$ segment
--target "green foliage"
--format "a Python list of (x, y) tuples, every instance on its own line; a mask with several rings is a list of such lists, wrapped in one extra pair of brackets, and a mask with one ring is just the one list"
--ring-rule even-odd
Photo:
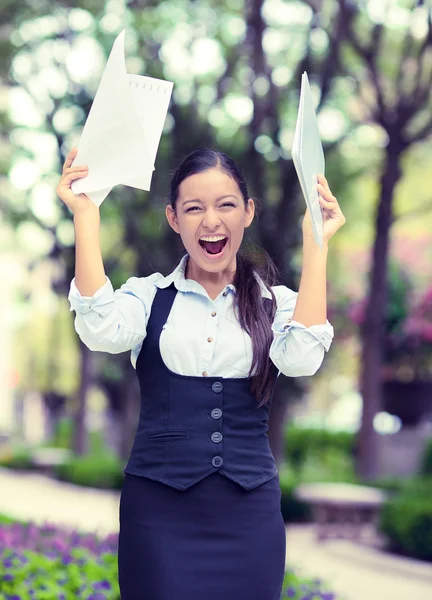
[(299, 500), (294, 496), (294, 491), (299, 482), (294, 473), (286, 469), (281, 469), (279, 476), (281, 491), (281, 511), (285, 523), (294, 522), (305, 522), (311, 520), (311, 511), (309, 507), (306, 503)]
[(73, 433), (73, 423), (72, 419), (68, 418), (62, 418), (57, 421), (54, 432), (51, 439), (44, 443), (43, 447), (51, 448), (52, 447), (65, 449), (69, 449), (72, 447)]
[[(89, 449), (87, 454), (83, 456), (77, 456), (61, 465), (57, 466), (54, 471), (58, 478), (79, 485), (107, 489), (121, 489), (123, 478), (123, 461), (112, 452), (105, 444), (103, 434), (99, 431), (91, 431), (89, 435)], [(53, 438), (46, 445), (47, 447), (70, 448), (72, 443), (73, 423), (70, 419), (63, 419), (58, 422)]]
[[(0, 558), (0, 586), (1, 598), (19, 598), (23, 600), (49, 600), (53, 599), (74, 600), (78, 598), (96, 597), (97, 589), (103, 589), (105, 600), (119, 600), (120, 596), (118, 587), (117, 570), (117, 555), (112, 553), (104, 553), (97, 557), (93, 556), (87, 550), (80, 548), (75, 548), (70, 550), (70, 562), (59, 557), (55, 558), (25, 549), (20, 555), (11, 550), (5, 550)], [(12, 561), (12, 567), (4, 567)]]
[(304, 467), (308, 458), (312, 456), (318, 461), (326, 461), (331, 462), (338, 459), (335, 457), (344, 455), (352, 458), (354, 450), (355, 438), (354, 434), (346, 432), (334, 432), (322, 429), (304, 428), (299, 428), (293, 425), (289, 425), (286, 429), (284, 434), (285, 440), (285, 456), (288, 463), (295, 471), (300, 472)]
[(379, 527), (388, 539), (389, 547), (392, 551), (420, 559), (432, 561), (432, 505), (431, 501), (432, 493), (432, 477), (431, 479), (410, 482), (402, 492), (389, 500), (382, 508)]
[(22, 299), (22, 311), (30, 311), (30, 317), (24, 320), (17, 329), (13, 341), (12, 350), (15, 363), (19, 365), (20, 381), (19, 385), (22, 390), (37, 390), (45, 393), (54, 391), (61, 396), (71, 396), (76, 393), (78, 381), (76, 374), (79, 368), (78, 338), (75, 332), (67, 298), (59, 295), (55, 297), (55, 304), (51, 312), (34, 305), (25, 294)]
[(360, 482), (366, 486), (377, 487), (390, 494), (398, 493), (403, 491), (407, 484), (406, 480), (400, 478), (387, 476), (389, 477), (383, 477), (373, 480), (367, 480)]
[(294, 490), (300, 483), (327, 482), (357, 482), (354, 471), (352, 459), (339, 450), (330, 448), (319, 454), (311, 455), (306, 458), (301, 471), (296, 471), (292, 469), (288, 463), (279, 468), (280, 483), (282, 492), (281, 503), (281, 509), (285, 522), (302, 522), (311, 520), (311, 512), (308, 506), (303, 502), (297, 499), (294, 494)]
[[(89, 533), (83, 533), (51, 525), (38, 526), (31, 522), (23, 524), (7, 519), (0, 526), (0, 599), (43, 600), (71, 600), (77, 598), (85, 598), (89, 600), (120, 600), (118, 581), (118, 533), (103, 538)], [(284, 598), (303, 599), (307, 596), (308, 600), (336, 600), (335, 595), (328, 591), (327, 585), (319, 579), (305, 578), (292, 569), (288, 569), (285, 573), (282, 593)]]
[(294, 600), (337, 600), (337, 596), (328, 590), (327, 584), (319, 578), (305, 578), (298, 575), (295, 570), (288, 569), (285, 574), (282, 590), (282, 597)]
[(19, 520), (0, 513), (0, 526), (3, 525), (10, 525), (15, 523), (24, 524), (25, 522), (26, 521)]
[(107, 489), (121, 489), (123, 480), (123, 462), (115, 455), (106, 452), (105, 454), (90, 454), (80, 457), (75, 457), (70, 461), (55, 468), (55, 472), (58, 478), (79, 485)]
[(297, 499), (294, 494), (294, 490), (300, 483), (333, 481), (348, 482), (356, 482), (356, 476), (354, 471), (353, 452), (355, 438), (353, 434), (344, 432), (333, 432), (321, 429), (305, 428), (300, 428), (290, 424), (285, 431), (285, 464), (279, 468), (280, 483), (282, 492), (281, 509), (285, 522), (299, 522), (311, 520), (311, 511), (307, 504)]
[(432, 436), (427, 442), (425, 446), (421, 462), (420, 475), (432, 477)]
[[(51, 439), (43, 444), (43, 447), (50, 448), (55, 448), (70, 449), (73, 445), (73, 440), (74, 424), (72, 418), (65, 417), (58, 421), (53, 435)], [(104, 454), (107, 452), (103, 434), (101, 431), (91, 431), (88, 433), (89, 449), (89, 454), (95, 455)]]
[(34, 468), (33, 465), (31, 449), (17, 445), (4, 445), (0, 452), (0, 466), (17, 470), (30, 470)]

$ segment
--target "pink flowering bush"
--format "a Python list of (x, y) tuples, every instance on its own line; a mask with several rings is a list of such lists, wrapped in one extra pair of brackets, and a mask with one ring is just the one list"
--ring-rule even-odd
[[(389, 268), (388, 293), (388, 298), (385, 316), (385, 328), (383, 374), (383, 379), (398, 379), (403, 381), (418, 380), (432, 380), (432, 285), (422, 292), (416, 291), (407, 271), (392, 261)], [(331, 309), (336, 326), (339, 325), (347, 337), (356, 334), (365, 321), (366, 297), (356, 301), (345, 297), (338, 302), (338, 306)]]

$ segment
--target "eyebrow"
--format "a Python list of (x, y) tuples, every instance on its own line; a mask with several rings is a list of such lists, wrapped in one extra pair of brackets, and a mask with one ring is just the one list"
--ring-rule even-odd
[[(229, 198), (230, 197), (234, 198), (238, 200), (238, 197), (233, 194), (229, 194), (227, 195), (223, 195), (216, 198), (216, 201), (219, 201), (225, 198)], [(189, 199), (183, 202), (183, 206), (191, 202), (197, 202), (201, 203), (203, 202), (199, 199)]]

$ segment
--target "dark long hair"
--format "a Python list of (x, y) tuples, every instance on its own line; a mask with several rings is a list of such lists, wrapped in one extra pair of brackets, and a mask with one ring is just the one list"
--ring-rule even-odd
[[(255, 375), (251, 379), (251, 391), (257, 399), (260, 406), (267, 404), (271, 401), (274, 383), (274, 367), (269, 358), (269, 350), (273, 337), (271, 326), (276, 310), (276, 300), (271, 286), (275, 285), (279, 277), (276, 267), (266, 252), (262, 251), (259, 261), (239, 251), (236, 258), (237, 266), (233, 282), (236, 289), (234, 305), (241, 327), (248, 333), (252, 340), (253, 356), (250, 375), (255, 371)], [(249, 198), (247, 184), (241, 172), (232, 158), (224, 153), (206, 147), (196, 149), (185, 158), (173, 173), (170, 184), (170, 200), (171, 206), (175, 211), (179, 186), (188, 176), (205, 171), (212, 168), (219, 168), (236, 182), (241, 192), (246, 206)], [(255, 273), (259, 275), (271, 294), (271, 300), (264, 300)]]

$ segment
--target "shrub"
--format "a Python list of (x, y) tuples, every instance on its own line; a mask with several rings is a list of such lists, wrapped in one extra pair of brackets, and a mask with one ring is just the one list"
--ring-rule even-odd
[(281, 490), (281, 510), (283, 518), (285, 522), (303, 522), (311, 520), (311, 511), (308, 505), (295, 497), (293, 492), (298, 484), (298, 479), (293, 472), (282, 468), (279, 473), (279, 477)]
[(123, 481), (123, 462), (116, 456), (107, 451), (103, 454), (98, 454), (75, 457), (66, 463), (55, 468), (56, 476), (60, 479), (79, 485), (107, 489), (121, 489)]
[(427, 442), (425, 446), (421, 462), (420, 473), (425, 476), (432, 476), (432, 436)]
[(310, 521), (312, 517), (311, 510), (307, 504), (297, 499), (294, 494), (295, 488), (301, 483), (334, 481), (343, 482), (356, 482), (357, 480), (354, 470), (353, 452), (354, 444), (354, 435), (350, 433), (300, 428), (290, 425), (285, 431), (286, 462), (278, 468), (282, 495), (281, 500), (281, 510), (285, 522), (301, 522)]
[[(72, 448), (73, 444), (73, 428), (74, 426), (72, 418), (65, 417), (60, 419), (56, 425), (54, 433), (51, 439), (45, 442), (41, 447), (50, 447), (68, 449)], [(89, 454), (99, 454), (104, 453), (106, 449), (106, 445), (104, 441), (104, 437), (102, 431), (89, 431), (88, 435), (89, 447)]]
[(0, 454), (0, 466), (1, 466), (17, 470), (30, 470), (34, 468), (30, 449), (16, 445), (5, 444), (2, 448)]
[(353, 433), (345, 432), (334, 432), (323, 429), (305, 428), (300, 428), (291, 424), (285, 429), (284, 435), (285, 449), (285, 456), (288, 463), (295, 471), (300, 471), (304, 465), (308, 456), (313, 455), (320, 455), (324, 452), (329, 451), (335, 451), (346, 456), (351, 460), (354, 456), (355, 436)]
[(430, 499), (432, 494), (432, 478), (424, 480), (413, 480), (407, 483), (403, 491), (392, 498), (384, 505), (381, 511), (379, 527), (382, 532), (387, 537), (389, 549), (398, 553), (425, 560), (432, 561), (432, 504)]

